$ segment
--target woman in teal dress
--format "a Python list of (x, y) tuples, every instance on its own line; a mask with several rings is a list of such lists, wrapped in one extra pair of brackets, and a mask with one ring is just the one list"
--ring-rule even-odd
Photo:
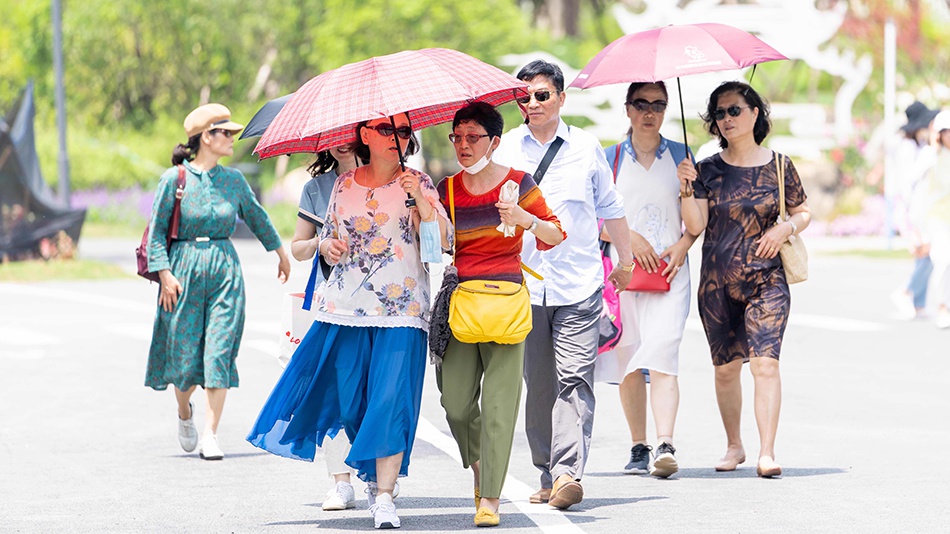
[[(215, 437), (228, 388), (239, 386), (236, 362), (245, 320), (245, 290), (239, 258), (229, 238), (235, 228), (237, 215), (242, 218), (268, 251), (276, 251), (279, 259), (278, 279), (285, 283), (290, 271), (289, 260), (283, 249), (279, 235), (241, 173), (218, 164), (219, 158), (233, 155), (233, 135), (244, 127), (230, 121), (230, 111), (222, 104), (207, 104), (192, 111), (183, 122), (189, 142), (177, 146), (172, 155), (173, 167), (162, 175), (154, 201), (149, 240), (149, 271), (160, 273), (160, 289), (144, 385), (160, 391), (174, 385), (178, 408), (180, 444), (187, 453), (199, 446), (191, 396), (199, 384), (207, 392), (207, 416), (199, 453), (202, 458), (212, 460), (224, 458)], [(186, 182), (181, 202), (178, 238), (166, 247), (170, 218), (174, 206), (179, 165), (184, 166)]]

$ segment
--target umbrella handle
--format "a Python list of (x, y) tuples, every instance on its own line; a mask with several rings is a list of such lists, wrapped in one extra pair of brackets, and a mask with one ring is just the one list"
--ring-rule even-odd
[[(396, 144), (397, 150), (399, 156), (400, 166), (403, 173), (406, 170), (404, 157), (398, 134), (396, 132), (396, 127), (393, 116), (389, 117), (393, 130), (393, 138)], [(407, 199), (404, 204), (408, 208), (416, 207), (416, 200), (407, 192)]]
[[(686, 126), (685, 121), (685, 114), (683, 102), (681, 86), (679, 77), (677, 77), (677, 87), (679, 99), (680, 108), (681, 112), (681, 123), (683, 131), (684, 143), (686, 150), (687, 157), (689, 158), (689, 150)], [(692, 194), (692, 189), (691, 185), (687, 182), (687, 187), (686, 194)]]

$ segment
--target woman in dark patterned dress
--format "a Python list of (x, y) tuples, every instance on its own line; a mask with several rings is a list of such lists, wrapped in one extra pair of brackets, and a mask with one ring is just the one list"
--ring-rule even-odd
[[(723, 151), (700, 162), (695, 169), (687, 164), (678, 168), (685, 196), (693, 194), (687, 183), (694, 180), (695, 196), (684, 197), (684, 203), (700, 211), (706, 223), (698, 299), (699, 308), (715, 368), (716, 394), (727, 438), (727, 452), (716, 467), (716, 471), (731, 471), (746, 460), (740, 434), (741, 396), (740, 374), (743, 362), (749, 361), (755, 384), (754, 402), (760, 445), (757, 474), (764, 477), (781, 476), (781, 467), (775, 462), (774, 445), (781, 403), (779, 356), (790, 307), (790, 293), (778, 252), (782, 243), (808, 226), (810, 215), (801, 181), (790, 159), (761, 146), (770, 129), (768, 104), (749, 85), (739, 82), (725, 82), (711, 93), (704, 118), (709, 132), (719, 138)], [(784, 165), (786, 202), (790, 220), (776, 224), (779, 215), (778, 164)]]

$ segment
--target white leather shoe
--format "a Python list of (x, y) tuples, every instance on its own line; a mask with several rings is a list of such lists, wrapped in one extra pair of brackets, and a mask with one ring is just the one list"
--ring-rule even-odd
[(204, 437), (202, 438), (199, 450), (199, 454), (202, 459), (209, 460), (219, 460), (223, 459), (224, 455), (218, 445), (216, 435), (211, 433), (206, 433)]
[(193, 404), (189, 402), (190, 416), (187, 420), (178, 419), (178, 435), (180, 444), (185, 452), (191, 452), (195, 450), (198, 442), (198, 434), (193, 419), (194, 415)]

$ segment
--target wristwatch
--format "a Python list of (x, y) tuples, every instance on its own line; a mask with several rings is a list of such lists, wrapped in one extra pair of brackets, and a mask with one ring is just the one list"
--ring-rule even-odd
[(618, 265), (622, 271), (627, 272), (632, 272), (634, 269), (634, 262), (631, 262), (629, 266), (626, 266), (621, 263), (618, 262)]
[(527, 231), (534, 233), (534, 232), (538, 226), (539, 222), (538, 216), (534, 216), (533, 222), (532, 223), (527, 229)]

